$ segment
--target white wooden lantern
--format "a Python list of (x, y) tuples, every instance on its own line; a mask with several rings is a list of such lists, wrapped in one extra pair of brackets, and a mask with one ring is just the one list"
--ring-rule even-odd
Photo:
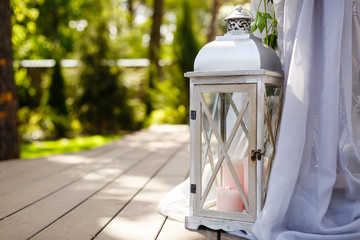
[(197, 55), (194, 65), (194, 72), (189, 72), (184, 75), (190, 78), (190, 132), (191, 136), (190, 205), (190, 216), (186, 218), (186, 229), (197, 229), (201, 226), (205, 226), (215, 230), (222, 229), (226, 231), (244, 230), (250, 232), (253, 223), (262, 209), (265, 200), (267, 183), (275, 153), (275, 143), (281, 111), (283, 75), (280, 62), (275, 52), (270, 48), (262, 44), (260, 40), (249, 33), (251, 17), (239, 6), (224, 20), (228, 22), (228, 33), (222, 36), (204, 46)]

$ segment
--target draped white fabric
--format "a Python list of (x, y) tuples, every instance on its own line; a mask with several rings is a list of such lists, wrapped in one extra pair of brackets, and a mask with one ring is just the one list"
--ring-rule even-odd
[(253, 230), (257, 238), (266, 240), (329, 239), (360, 239), (360, 24), (359, 20), (360, 0), (309, 0), (285, 1), (275, 0), (275, 8), (279, 22), (280, 52), (282, 56), (286, 83), (286, 93), (276, 155), (270, 179), (269, 189), (265, 205), (254, 226)]

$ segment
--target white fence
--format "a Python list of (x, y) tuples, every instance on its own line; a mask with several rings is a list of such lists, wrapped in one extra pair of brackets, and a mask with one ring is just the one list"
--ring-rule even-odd
[[(150, 62), (149, 59), (143, 58), (139, 58), (137, 59), (128, 59), (108, 60), (104, 60), (103, 59), (102, 64), (106, 66), (130, 67), (145, 67), (149, 66)], [(49, 68), (54, 67), (55, 63), (55, 59), (43, 59), (39, 60), (30, 60), (14, 61), (14, 65), (23, 67), (28, 68)], [(65, 59), (61, 60), (61, 66), (64, 67), (71, 68), (75, 67), (79, 67), (83, 64), (80, 60), (70, 59)]]

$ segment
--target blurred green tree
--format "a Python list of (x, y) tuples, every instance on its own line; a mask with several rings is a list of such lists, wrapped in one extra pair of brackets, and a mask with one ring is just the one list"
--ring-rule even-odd
[(150, 41), (148, 51), (148, 56), (150, 63), (148, 77), (147, 89), (145, 93), (145, 97), (144, 101), (146, 106), (146, 114), (149, 116), (154, 109), (153, 102), (154, 100), (151, 93), (154, 89), (159, 80), (163, 77), (162, 67), (160, 65), (160, 55), (161, 39), (161, 35), (160, 28), (161, 28), (164, 9), (164, 4), (163, 0), (153, 0), (153, 4), (152, 9), (153, 9), (151, 29), (150, 37)]
[(66, 55), (66, 53), (72, 51), (72, 32), (69, 27), (68, 23), (72, 13), (71, 9), (70, 0), (54, 0), (52, 1), (47, 1), (39, 2), (38, 8), (40, 13), (39, 17), (37, 19), (38, 32), (46, 36), (53, 45), (53, 49), (50, 56), (47, 57), (55, 60), (55, 64), (51, 78), (51, 82), (48, 91), (49, 96), (47, 101), (49, 109), (50, 118), (53, 124), (54, 130), (53, 128), (55, 138), (67, 137), (70, 126), (70, 119), (68, 110), (66, 105), (65, 86), (64, 78), (62, 74), (60, 62), (61, 58)]
[(80, 76), (83, 92), (78, 102), (79, 112), (79, 118), (83, 125), (85, 131), (89, 133), (102, 133), (100, 134), (110, 133), (122, 129), (132, 129), (133, 117), (132, 109), (128, 106), (127, 99), (127, 89), (122, 83), (119, 69), (110, 65), (116, 64), (112, 61), (106, 61), (108, 52), (111, 52), (107, 36), (109, 33), (107, 26), (107, 20), (113, 14), (108, 10), (112, 8), (105, 8), (106, 4), (111, 4), (110, 1), (100, 1), (93, 4), (97, 10), (98, 16), (96, 21), (89, 22), (86, 34), (86, 39), (81, 46), (81, 51), (83, 67)]
[(53, 134), (55, 138), (67, 137), (70, 129), (70, 121), (68, 109), (66, 105), (65, 87), (64, 80), (61, 70), (60, 61), (56, 59), (52, 74), (51, 83), (49, 88), (48, 107), (51, 109), (48, 109), (50, 116), (52, 122), (54, 126), (54, 132)]
[(216, 23), (218, 15), (218, 13), (222, 3), (222, 1), (218, 0), (213, 0), (212, 8), (211, 13), (211, 20), (209, 24), (207, 35), (207, 42), (209, 42), (214, 40), (216, 36)]
[[(174, 57), (177, 64), (181, 73), (185, 73), (189, 71), (193, 71), (194, 61), (199, 50), (199, 46), (198, 41), (194, 32), (194, 28), (193, 17), (194, 12), (191, 7), (189, 0), (182, 0), (177, 17), (176, 30), (175, 34), (174, 47)], [(179, 80), (178, 80), (176, 85), (180, 88), (182, 93), (181, 98), (183, 104), (188, 113), (190, 96), (189, 95), (189, 81), (183, 77)]]
[(65, 103), (66, 99), (64, 91), (64, 80), (61, 71), (60, 61), (58, 60), (57, 60), (53, 69), (52, 78), (52, 80), (49, 89), (50, 95), (49, 93), (48, 104), (51, 108), (52, 107), (55, 113), (63, 115), (67, 115), (68, 111), (67, 107)]

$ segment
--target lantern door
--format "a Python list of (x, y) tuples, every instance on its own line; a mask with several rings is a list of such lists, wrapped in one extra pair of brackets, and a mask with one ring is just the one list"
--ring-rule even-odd
[(256, 127), (257, 111), (256, 84), (232, 84), (210, 85), (193, 85), (191, 117), (192, 128), (195, 132), (192, 147), (193, 178), (191, 188), (193, 203), (192, 210), (194, 216), (211, 217), (252, 222), (256, 219), (256, 162), (250, 158), (251, 150), (256, 149)]
[(262, 161), (258, 161), (257, 172), (258, 183), (261, 181), (262, 183), (258, 185), (257, 199), (258, 201), (258, 213), (260, 212), (266, 199), (267, 187), (272, 166), (276, 151), (276, 142), (282, 110), (283, 88), (282, 84), (276, 84), (272, 83), (264, 83), (258, 84), (258, 102), (257, 139), (257, 147), (262, 153)]

